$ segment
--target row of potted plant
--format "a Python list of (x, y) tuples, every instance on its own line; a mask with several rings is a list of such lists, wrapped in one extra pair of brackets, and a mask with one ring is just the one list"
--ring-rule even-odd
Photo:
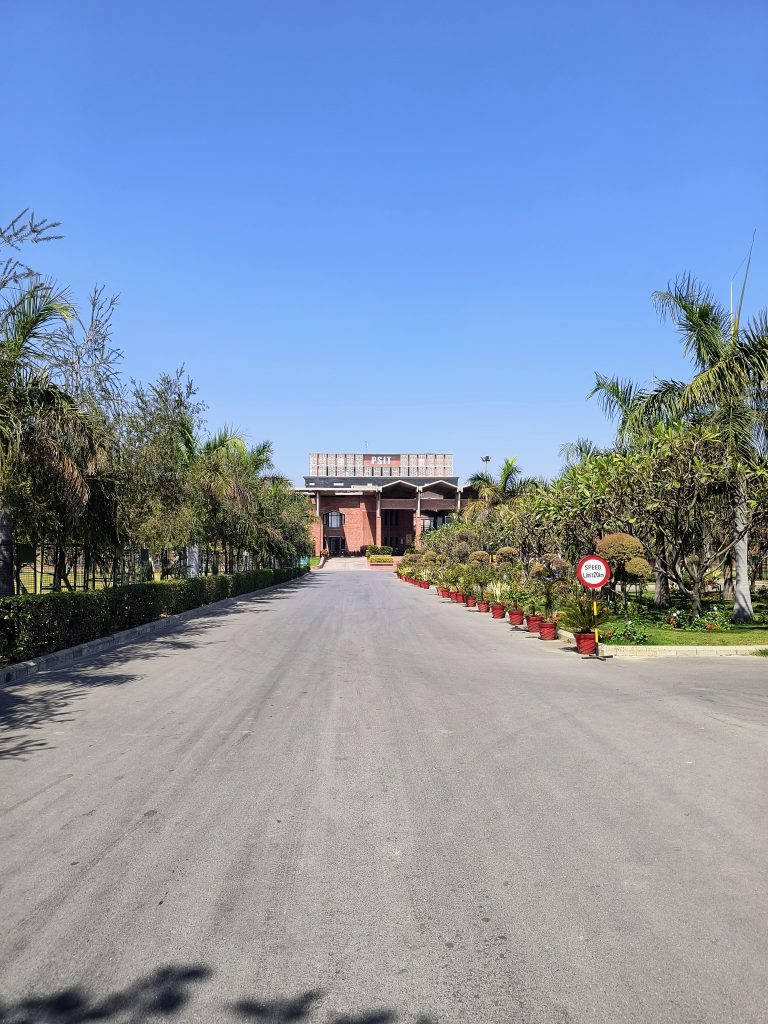
[(481, 558), (458, 564), (447, 564), (429, 551), (424, 557), (416, 553), (407, 555), (398, 568), (397, 576), (426, 590), (435, 585), (437, 594), (442, 598), (500, 619), (507, 618), (515, 629), (524, 628), (546, 641), (557, 640), (560, 621), (573, 631), (579, 653), (589, 654), (595, 651), (595, 631), (609, 613), (599, 608), (596, 615), (591, 597), (577, 590), (567, 564), (557, 556), (549, 556), (549, 565), (544, 562), (525, 574), (520, 566), (508, 565), (497, 567)]

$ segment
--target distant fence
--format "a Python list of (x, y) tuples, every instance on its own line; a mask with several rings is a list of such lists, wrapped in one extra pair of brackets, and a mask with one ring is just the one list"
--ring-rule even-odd
[[(137, 548), (106, 556), (94, 556), (82, 545), (61, 546), (47, 543), (35, 544), (18, 543), (14, 545), (14, 593), (19, 594), (38, 594), (59, 591), (71, 592), (97, 590), (155, 579), (186, 578), (191, 574), (188, 564), (187, 549), (171, 550), (166, 548), (157, 555)], [(197, 551), (197, 576), (217, 575), (225, 571), (232, 572), (243, 571), (252, 568), (247, 552), (225, 553), (215, 548), (201, 546)]]

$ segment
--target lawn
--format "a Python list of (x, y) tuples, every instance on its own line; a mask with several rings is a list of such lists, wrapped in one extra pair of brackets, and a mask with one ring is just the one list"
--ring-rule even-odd
[[(619, 614), (612, 615), (611, 619), (601, 626), (600, 632), (621, 632), (628, 617), (637, 629), (642, 630), (648, 635), (647, 645), (657, 646), (742, 646), (753, 645), (757, 648), (768, 648), (768, 602), (765, 591), (760, 591), (753, 601), (756, 622), (748, 625), (734, 626), (730, 629), (695, 630), (675, 629), (668, 626), (666, 620), (669, 614), (656, 608), (649, 597), (644, 597), (641, 602), (631, 602), (626, 616)], [(727, 621), (730, 615), (730, 608), (722, 599), (710, 598), (705, 601), (705, 612), (723, 612)], [(672, 597), (672, 611), (686, 612), (686, 606), (678, 594)], [(616, 639), (617, 645), (623, 641)]]
[[(707, 646), (711, 645), (734, 646), (749, 645), (764, 646), (768, 645), (768, 625), (762, 624), (735, 626), (732, 630), (694, 631), (666, 628), (650, 620), (643, 618), (635, 618), (634, 623), (648, 634), (647, 645), (682, 646)], [(600, 627), (601, 633), (611, 630), (615, 632), (623, 628), (625, 620), (620, 617), (607, 622)]]

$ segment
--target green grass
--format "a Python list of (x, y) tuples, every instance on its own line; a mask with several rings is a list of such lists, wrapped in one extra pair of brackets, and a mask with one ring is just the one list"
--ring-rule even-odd
[(310, 556), (309, 562), (310, 566), (317, 566), (320, 564), (321, 558), (320, 556)]
[[(732, 630), (706, 631), (692, 631), (667, 629), (648, 619), (637, 617), (633, 621), (636, 626), (648, 634), (647, 646), (720, 646), (765, 645), (768, 641), (768, 626), (762, 624), (735, 626)], [(615, 618), (600, 626), (601, 632), (609, 630), (618, 631), (623, 627), (625, 619)]]

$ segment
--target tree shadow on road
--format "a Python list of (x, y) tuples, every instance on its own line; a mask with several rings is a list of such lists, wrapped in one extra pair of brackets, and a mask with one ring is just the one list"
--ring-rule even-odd
[(268, 605), (280, 600), (290, 600), (296, 590), (303, 587), (322, 586), (324, 581), (308, 575), (298, 580), (289, 582), (268, 593), (255, 592), (252, 596), (243, 596), (222, 607), (206, 607), (198, 610), (195, 616), (180, 622), (173, 622), (154, 636), (130, 641), (112, 651), (40, 673), (27, 682), (0, 688), (0, 759), (25, 759), (35, 752), (50, 746), (48, 742), (31, 737), (27, 734), (47, 723), (71, 721), (72, 704), (83, 698), (89, 689), (95, 687), (120, 686), (140, 681), (145, 676), (135, 671), (120, 671), (121, 666), (150, 657), (171, 657), (179, 652), (215, 645), (226, 645), (228, 641), (215, 639), (211, 635), (218, 623), (245, 615), (266, 612)]
[[(83, 1024), (98, 1021), (124, 1022), (128, 1024), (143, 1024), (154, 1020), (173, 1017), (190, 1008), (203, 983), (213, 979), (214, 971), (205, 964), (180, 965), (172, 964), (161, 968), (123, 988), (104, 996), (93, 994), (83, 987), (64, 988), (47, 995), (24, 996), (12, 1002), (0, 1002), (0, 1020), (5, 1024)], [(322, 989), (310, 989), (295, 996), (272, 998), (245, 997), (222, 1005), (220, 1010), (213, 1010), (209, 1002), (204, 1019), (197, 1013), (195, 1018), (210, 1021), (260, 1021), (266, 1024), (299, 1024), (310, 1019), (327, 996)], [(354, 1014), (324, 1013), (323, 1024), (393, 1024), (401, 1018), (395, 1010), (379, 1008)], [(418, 1014), (414, 1024), (435, 1024), (430, 1018)]]
[(136, 681), (142, 677), (134, 673), (111, 672), (92, 676), (81, 674), (76, 681), (56, 681), (42, 676), (37, 680), (0, 689), (0, 760), (16, 758), (22, 760), (36, 751), (50, 747), (47, 741), (29, 735), (37, 729), (52, 722), (61, 723), (72, 721), (76, 702), (84, 698), (90, 686), (117, 686)]
[(191, 986), (212, 977), (211, 969), (203, 965), (180, 966), (171, 965), (162, 968), (124, 988), (103, 997), (93, 996), (83, 988), (75, 987), (60, 990), (48, 996), (31, 996), (10, 1004), (0, 1004), (0, 1019), (6, 1024), (84, 1024), (95, 1021), (120, 1020), (140, 1022), (175, 1015), (188, 1004), (191, 996)]

